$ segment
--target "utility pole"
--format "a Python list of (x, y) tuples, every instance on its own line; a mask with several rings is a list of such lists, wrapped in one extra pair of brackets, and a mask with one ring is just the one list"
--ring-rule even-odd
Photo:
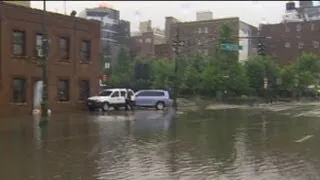
[(176, 37), (174, 41), (173, 39), (172, 45), (175, 56), (174, 59), (174, 74), (175, 76), (174, 81), (173, 98), (173, 105), (176, 110), (178, 105), (177, 105), (178, 87), (178, 60), (180, 53), (180, 47), (182, 47), (184, 46), (184, 42), (180, 40), (180, 30), (179, 23), (177, 23), (176, 33)]
[(42, 27), (42, 77), (43, 87), (42, 94), (41, 113), (41, 119), (40, 124), (41, 124), (47, 121), (48, 113), (48, 76), (47, 72), (48, 58), (48, 38), (45, 27), (46, 18), (45, 20), (46, 14), (46, 0), (43, 1)]

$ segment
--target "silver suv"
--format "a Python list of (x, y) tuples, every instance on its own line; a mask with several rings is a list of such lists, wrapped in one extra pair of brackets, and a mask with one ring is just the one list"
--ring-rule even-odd
[(171, 106), (173, 101), (170, 98), (169, 92), (165, 90), (155, 90), (151, 89), (153, 90), (140, 90), (135, 93), (133, 97), (134, 102), (135, 106), (140, 107), (154, 107), (158, 110), (162, 110), (166, 107)]

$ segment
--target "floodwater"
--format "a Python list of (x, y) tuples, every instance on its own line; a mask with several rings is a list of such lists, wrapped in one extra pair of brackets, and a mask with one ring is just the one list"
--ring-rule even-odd
[(114, 180), (163, 180), (184, 179), (196, 180), (209, 179), (230, 180), (246, 179), (258, 180), (263, 179), (282, 180), (305, 180), (320, 179), (320, 118), (314, 118), (292, 117), (278, 114), (274, 112), (267, 112), (245, 109), (230, 109), (224, 110), (195, 112), (177, 115), (171, 110), (163, 112), (147, 111), (125, 112), (115, 112), (111, 114), (88, 113), (78, 114), (52, 115), (47, 126), (40, 128), (38, 124), (39, 118), (30, 117), (22, 118), (2, 118), (0, 129), (0, 180), (49, 180), (53, 179)]

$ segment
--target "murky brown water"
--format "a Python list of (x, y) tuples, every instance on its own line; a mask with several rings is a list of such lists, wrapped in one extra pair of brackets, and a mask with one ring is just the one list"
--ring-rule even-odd
[(300, 118), (292, 118), (274, 113), (255, 112), (251, 110), (229, 110), (192, 113), (173, 120), (173, 112), (156, 112), (138, 111), (125, 116), (119, 112), (110, 116), (94, 114), (53, 115), (47, 128), (38, 128), (38, 118), (29, 117), (22, 119), (13, 118), (1, 119), (2, 123), (0, 127), (0, 180), (24, 180), (35, 179), (39, 180), (56, 179), (75, 179), (92, 180), (96, 179), (117, 180), (123, 179), (138, 180), (150, 179), (154, 180), (187, 179), (193, 180), (210, 179), (252, 179), (256, 180), (263, 179), (282, 180), (297, 179), (301, 180), (314, 179), (320, 179), (320, 119)]

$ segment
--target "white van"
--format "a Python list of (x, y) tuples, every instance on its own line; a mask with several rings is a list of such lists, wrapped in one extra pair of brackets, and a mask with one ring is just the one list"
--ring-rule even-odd
[[(97, 109), (101, 109), (104, 111), (110, 110), (108, 109), (111, 107), (113, 107), (115, 109), (119, 109), (119, 107), (125, 107), (125, 102), (127, 94), (127, 89), (123, 88), (113, 88), (111, 89), (106, 89), (100, 92), (99, 95), (95, 96), (89, 97), (87, 101), (87, 105), (90, 111), (93, 111)], [(130, 89), (128, 89), (129, 94), (133, 97), (134, 91)]]

